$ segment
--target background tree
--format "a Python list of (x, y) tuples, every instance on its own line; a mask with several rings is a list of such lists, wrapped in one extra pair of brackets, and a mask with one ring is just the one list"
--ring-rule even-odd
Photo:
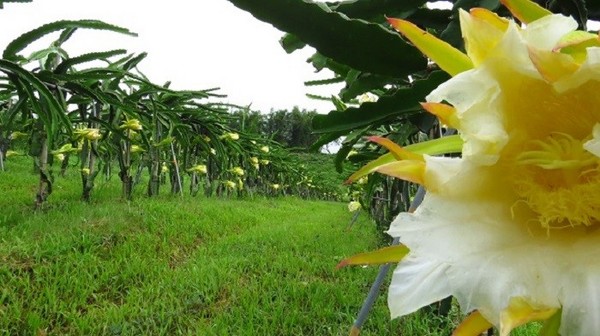
[(231, 127), (247, 132), (259, 134), (265, 134), (266, 136), (288, 148), (308, 149), (319, 137), (315, 135), (312, 129), (312, 120), (318, 113), (315, 111), (309, 111), (295, 107), (291, 111), (287, 110), (272, 110), (268, 113), (263, 114), (258, 111), (251, 111), (247, 109), (238, 109), (231, 112), (236, 118), (230, 123)]

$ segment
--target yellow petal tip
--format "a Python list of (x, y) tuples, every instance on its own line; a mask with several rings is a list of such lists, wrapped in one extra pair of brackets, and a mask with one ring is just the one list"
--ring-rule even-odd
[(553, 13), (542, 7), (536, 3), (532, 1), (528, 0), (500, 0), (503, 5), (517, 18), (522, 22), (527, 24), (548, 15)]
[(409, 248), (401, 244), (400, 245), (388, 246), (375, 251), (358, 254), (343, 260), (335, 267), (338, 269), (351, 265), (374, 265), (390, 263), (398, 263), (410, 252)]
[(452, 336), (477, 336), (484, 332), (493, 326), (493, 325), (484, 318), (479, 311), (474, 311), (462, 321), (460, 325), (453, 331)]
[(372, 136), (367, 138), (367, 140), (374, 142), (384, 147), (390, 151), (396, 160), (409, 160), (424, 161), (423, 155), (411, 152), (403, 148), (392, 141), (386, 138), (377, 136)]
[(444, 124), (449, 126), (453, 128), (459, 128), (459, 121), (456, 113), (456, 109), (453, 106), (442, 103), (425, 102), (420, 105), (428, 112), (434, 115)]
[(421, 29), (414, 24), (405, 20), (393, 18), (387, 18), (388, 22), (398, 31), (419, 49), (423, 53), (433, 61), (443, 70), (452, 76), (454, 76), (462, 72), (469, 70), (473, 68), (473, 64), (469, 57), (446, 42)]
[(424, 161), (409, 160), (403, 160), (394, 162), (381, 166), (376, 169), (377, 172), (411, 182), (416, 183), (421, 185), (425, 185), (425, 178), (424, 180), (426, 166)]
[(579, 64), (569, 55), (551, 51), (529, 48), (529, 56), (533, 64), (544, 79), (550, 83), (556, 82), (557, 81), (564, 77), (569, 76), (579, 69)]
[(508, 336), (513, 329), (517, 327), (532, 321), (542, 321), (551, 318), (560, 308), (541, 307), (530, 303), (524, 298), (519, 297), (514, 297), (510, 299), (508, 307), (500, 313), (500, 336)]

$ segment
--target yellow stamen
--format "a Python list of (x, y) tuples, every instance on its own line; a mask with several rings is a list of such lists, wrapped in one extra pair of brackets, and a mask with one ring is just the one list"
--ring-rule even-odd
[(582, 142), (565, 133), (554, 133), (544, 140), (534, 140), (529, 143), (528, 148), (516, 157), (515, 173), (513, 177), (517, 194), (520, 198), (519, 203), (523, 202), (532, 210), (538, 214), (537, 220), (544, 229), (551, 229), (584, 226), (588, 227), (597, 224), (600, 220), (600, 199), (596, 196), (600, 194), (600, 176), (598, 164), (598, 158), (583, 148)]

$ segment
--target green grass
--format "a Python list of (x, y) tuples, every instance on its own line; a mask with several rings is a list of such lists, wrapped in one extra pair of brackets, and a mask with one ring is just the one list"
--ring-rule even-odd
[[(36, 181), (27, 160), (8, 161), (6, 172), (0, 172), (0, 284), (0, 334), (17, 335), (346, 335), (377, 272), (377, 268), (348, 268), (336, 271), (334, 267), (344, 257), (377, 248), (382, 237), (364, 215), (350, 231), (345, 230), (351, 217), (343, 203), (303, 201), (295, 198), (260, 199), (208, 199), (165, 195), (152, 199), (141, 197), (141, 189), (133, 202), (120, 201), (118, 178), (104, 184), (99, 182), (92, 205), (80, 202), (77, 176), (56, 179), (55, 191), (42, 211), (34, 212), (32, 207)], [(461, 316), (455, 307), (446, 321), (421, 312), (405, 318), (390, 321), (386, 303), (386, 292), (384, 288), (361, 335), (448, 335)]]

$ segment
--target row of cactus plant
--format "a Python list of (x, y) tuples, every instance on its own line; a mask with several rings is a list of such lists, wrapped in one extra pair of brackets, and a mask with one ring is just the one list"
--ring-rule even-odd
[[(127, 54), (125, 50), (97, 52), (71, 57), (61, 46), (78, 29), (91, 28), (136, 35), (126, 29), (97, 21), (56, 21), (22, 35), (7, 46), (0, 61), (0, 69), (6, 76), (0, 76), (0, 140), (7, 146), (0, 146), (0, 155), (3, 159), (17, 153), (16, 148), (33, 157), (39, 177), (39, 185), (36, 195), (36, 207), (43, 205), (53, 189), (54, 170), (59, 164), (62, 175), (75, 164), (82, 181), (82, 200), (90, 201), (97, 177), (113, 175), (113, 167), (117, 167), (124, 199), (131, 199), (135, 188), (141, 181), (145, 170), (148, 176), (147, 195), (154, 196), (159, 193), (161, 182), (169, 179), (172, 193), (183, 193), (184, 180), (189, 176), (190, 194), (195, 195), (202, 190), (207, 195), (297, 194), (306, 197), (320, 197), (335, 198), (333, 194), (309, 182), (306, 171), (299, 167), (299, 162), (279, 144), (259, 134), (254, 134), (231, 128), (233, 115), (229, 113), (229, 106), (213, 100), (223, 97), (212, 90), (178, 91), (169, 88), (170, 83), (159, 85), (152, 83), (137, 67), (147, 54)], [(37, 39), (55, 31), (60, 31), (60, 37), (48, 47), (27, 57), (19, 54), (25, 47)]]

